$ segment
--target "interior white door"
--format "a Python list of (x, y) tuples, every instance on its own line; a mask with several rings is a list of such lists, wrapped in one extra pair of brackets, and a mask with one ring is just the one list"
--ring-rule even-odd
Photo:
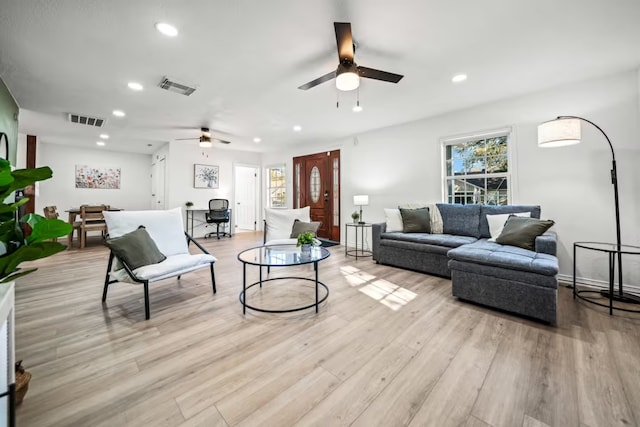
[(152, 164), (152, 209), (157, 210), (165, 210), (165, 190), (166, 160), (164, 156), (158, 156)]
[(234, 223), (237, 230), (256, 230), (257, 226), (258, 186), (259, 168), (251, 166), (243, 166), (235, 165), (235, 203), (234, 210), (235, 219)]

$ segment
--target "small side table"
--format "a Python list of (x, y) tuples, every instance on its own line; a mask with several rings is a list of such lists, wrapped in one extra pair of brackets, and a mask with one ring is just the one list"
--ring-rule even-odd
[[(359, 258), (368, 257), (372, 257), (372, 251), (364, 249), (364, 239), (365, 233), (367, 228), (372, 229), (372, 223), (345, 223), (345, 256), (355, 256), (356, 260)], [(355, 229), (355, 249), (349, 249), (347, 244), (348, 240), (349, 230), (351, 228)], [(360, 241), (357, 239), (360, 232)]]
[[(573, 246), (573, 296), (583, 300), (600, 306), (609, 308), (610, 316), (614, 309), (629, 312), (640, 312), (640, 308), (635, 309), (618, 305), (614, 305), (614, 301), (629, 304), (640, 304), (640, 295), (627, 291), (623, 291), (623, 283), (618, 283), (618, 290), (614, 288), (616, 273), (616, 261), (618, 258), (618, 254), (629, 255), (640, 255), (640, 247), (628, 245), (622, 245), (619, 251), (616, 244), (599, 242), (575, 242)], [(608, 290), (596, 290), (584, 289), (578, 290), (576, 286), (576, 275), (577, 249), (581, 249), (606, 253), (608, 256), (609, 278), (609, 285)], [(604, 297), (608, 299), (608, 304), (604, 304), (598, 301), (599, 297)], [(618, 271), (623, 267), (618, 264)], [(623, 277), (620, 273), (619, 277)]]

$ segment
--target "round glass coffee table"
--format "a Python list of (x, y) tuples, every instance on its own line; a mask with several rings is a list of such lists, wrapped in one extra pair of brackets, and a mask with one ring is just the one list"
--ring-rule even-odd
[[(243, 263), (243, 289), (238, 298), (243, 306), (243, 315), (247, 308), (260, 312), (273, 313), (285, 313), (299, 311), (314, 307), (317, 314), (319, 304), (323, 302), (328, 298), (329, 290), (325, 284), (318, 280), (318, 263), (330, 256), (330, 252), (324, 247), (312, 247), (307, 251), (303, 251), (301, 247), (293, 245), (271, 245), (252, 248), (243, 251), (238, 254), (238, 260)], [(255, 286), (262, 287), (263, 283), (274, 281), (290, 280), (309, 281), (315, 284), (315, 302), (311, 304), (294, 308), (280, 309), (266, 309), (246, 304), (246, 291)], [(267, 267), (269, 272), (270, 267), (286, 267), (303, 265), (313, 263), (315, 279), (293, 276), (263, 279), (263, 267)], [(247, 285), (247, 265), (259, 266), (259, 281)], [(319, 299), (319, 287), (325, 288), (325, 294)]]

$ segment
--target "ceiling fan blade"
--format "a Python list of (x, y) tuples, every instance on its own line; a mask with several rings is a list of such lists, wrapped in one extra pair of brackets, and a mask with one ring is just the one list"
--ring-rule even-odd
[(212, 138), (213, 141), (218, 142), (224, 144), (229, 144), (232, 142), (228, 141), (215, 138)]
[(346, 61), (349, 62), (354, 62), (354, 56), (353, 41), (350, 23), (346, 23), (334, 22), (338, 53), (340, 62)]
[(405, 76), (401, 75), (392, 73), (378, 70), (366, 67), (358, 66), (359, 75), (362, 77), (395, 83), (397, 83)]
[(201, 138), (197, 137), (194, 137), (196, 138), (178, 138), (174, 140), (197, 140)]
[(307, 90), (327, 81), (328, 81), (336, 77), (336, 72), (332, 71), (316, 79), (298, 87), (299, 89), (303, 90)]

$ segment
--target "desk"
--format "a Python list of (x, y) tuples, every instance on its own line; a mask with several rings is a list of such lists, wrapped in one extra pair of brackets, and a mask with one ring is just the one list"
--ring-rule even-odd
[[(194, 220), (198, 226), (207, 224), (205, 216), (205, 212), (209, 212), (209, 208), (197, 208), (191, 207), (185, 209), (185, 230), (190, 236), (195, 237), (193, 232), (194, 228)], [(232, 228), (233, 218), (232, 209), (229, 209), (229, 223), (227, 223), (229, 237), (232, 233)], [(202, 218), (194, 219), (196, 212), (202, 212)]]
[[(573, 297), (604, 307), (608, 307), (610, 315), (612, 314), (614, 309), (629, 312), (640, 312), (640, 309), (635, 309), (620, 304), (614, 305), (614, 301), (619, 303), (634, 304), (640, 304), (640, 295), (623, 290), (623, 283), (618, 283), (619, 289), (615, 291), (614, 286), (617, 254), (632, 255), (640, 255), (640, 247), (628, 245), (621, 245), (621, 249), (619, 252), (616, 244), (597, 242), (575, 242), (573, 249)], [(576, 286), (576, 275), (577, 249), (601, 252), (608, 254), (609, 282), (608, 290), (592, 290), (584, 289), (578, 290)], [(608, 299), (608, 304), (604, 304), (596, 300), (600, 297), (604, 297)], [(621, 269), (620, 264), (617, 269)]]

